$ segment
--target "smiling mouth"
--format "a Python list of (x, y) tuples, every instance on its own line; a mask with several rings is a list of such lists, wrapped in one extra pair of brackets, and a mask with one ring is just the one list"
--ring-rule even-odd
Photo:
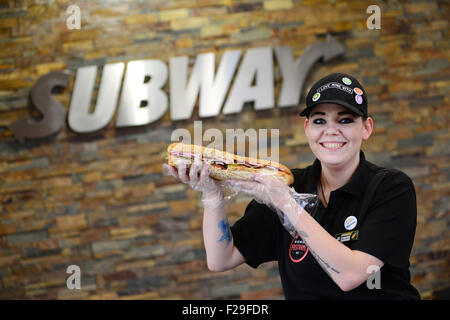
[(321, 146), (328, 150), (335, 151), (342, 149), (342, 147), (347, 143), (345, 142), (323, 142), (325, 143), (320, 143)]

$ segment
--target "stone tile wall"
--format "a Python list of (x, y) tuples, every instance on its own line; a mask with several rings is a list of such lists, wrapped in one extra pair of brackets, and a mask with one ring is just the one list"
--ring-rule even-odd
[[(283, 298), (276, 263), (268, 263), (255, 270), (245, 265), (224, 273), (212, 273), (207, 270), (202, 235), (202, 207), (197, 193), (160, 172), (171, 132), (178, 127), (193, 131), (193, 120), (200, 120), (197, 110), (190, 120), (171, 121), (168, 113), (156, 122), (142, 127), (116, 129), (113, 122), (95, 134), (77, 135), (66, 127), (52, 137), (18, 143), (7, 126), (30, 112), (28, 100), (31, 88), (39, 77), (49, 72), (68, 69), (74, 73), (78, 67), (151, 58), (167, 61), (172, 57), (186, 55), (193, 61), (198, 53), (215, 52), (217, 61), (226, 50), (285, 45), (291, 46), (295, 57), (299, 57), (308, 45), (325, 39), (327, 33), (332, 34), (346, 49), (346, 54), (325, 64), (319, 61), (311, 70), (306, 80), (301, 101), (314, 81), (331, 72), (347, 72), (361, 79), (369, 95), (370, 112), (375, 120), (375, 133), (364, 147), (368, 159), (380, 165), (396, 167), (407, 173), (415, 183), (419, 211), (417, 232), (411, 262), (413, 281), (424, 298), (432, 298), (435, 292), (449, 287), (449, 176), (449, 122), (450, 76), (448, 18), (450, 5), (444, 1), (355, 1), (238, 0), (123, 1), (0, 1), (0, 298), (7, 299), (203, 299), (240, 298), (244, 299)], [(280, 128), (280, 161), (291, 168), (307, 166), (313, 159), (303, 132), (303, 120), (297, 116), (299, 106), (256, 112), (249, 103), (241, 114), (203, 119), (203, 130), (210, 128)], [(381, 30), (368, 30), (366, 7), (375, 3), (381, 7)], [(239, 196), (227, 204), (231, 223), (240, 218), (250, 198)], [(66, 8), (73, 3), (81, 8), (81, 30), (68, 30)], [(81, 290), (67, 290), (68, 265), (78, 265), (81, 270)], [(54, 96), (68, 109), (73, 85), (73, 76), (69, 86)], [(280, 73), (276, 65), (275, 94), (280, 93)]]

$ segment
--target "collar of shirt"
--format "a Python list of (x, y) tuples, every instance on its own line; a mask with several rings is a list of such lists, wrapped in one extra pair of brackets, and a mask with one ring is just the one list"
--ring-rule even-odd
[[(353, 195), (359, 198), (362, 198), (368, 182), (369, 182), (369, 172), (368, 163), (363, 152), (364, 151), (360, 151), (360, 161), (358, 166), (353, 176), (350, 181), (335, 191), (342, 191)], [(320, 178), (321, 170), (321, 163), (317, 158), (313, 163), (310, 174), (307, 180), (308, 181), (307, 190), (312, 193), (317, 193), (317, 183)]]

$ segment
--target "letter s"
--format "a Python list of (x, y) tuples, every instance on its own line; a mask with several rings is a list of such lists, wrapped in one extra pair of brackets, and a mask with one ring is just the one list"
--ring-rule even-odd
[(51, 93), (53, 88), (58, 87), (66, 87), (69, 81), (70, 75), (63, 72), (51, 72), (41, 77), (40, 77), (31, 90), (31, 104), (43, 114), (43, 119), (39, 121), (32, 121), (30, 117), (23, 117), (10, 125), (9, 128), (20, 143), (24, 143), (24, 138), (41, 138), (49, 136), (60, 131), (65, 122), (66, 112), (62, 105), (53, 97)]

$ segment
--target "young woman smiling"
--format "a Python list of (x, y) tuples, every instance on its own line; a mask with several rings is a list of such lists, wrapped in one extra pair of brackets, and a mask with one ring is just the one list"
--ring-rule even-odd
[[(291, 299), (420, 299), (418, 292), (410, 283), (409, 258), (414, 239), (417, 212), (414, 186), (410, 178), (399, 170), (382, 168), (367, 161), (361, 149), (362, 142), (370, 138), (374, 124), (367, 112), (367, 96), (361, 84), (352, 76), (340, 73), (335, 73), (319, 80), (313, 85), (306, 98), (306, 108), (299, 114), (306, 117), (304, 127), (311, 151), (317, 157), (312, 165), (302, 169), (292, 169), (294, 181), (291, 187), (298, 193), (313, 193), (318, 195), (320, 200), (313, 213), (305, 211), (292, 196), (288, 188), (275, 178), (256, 173), (254, 181), (228, 180), (231, 186), (254, 197), (247, 207), (244, 215), (230, 229), (226, 215), (223, 195), (217, 183), (208, 176), (209, 165), (199, 162), (193, 165), (187, 176), (185, 168), (168, 168), (173, 176), (201, 191), (204, 207), (203, 230), (208, 266), (212, 271), (224, 271), (245, 263), (255, 268), (266, 261), (278, 261), (280, 276), (286, 298)], [(294, 237), (284, 228), (274, 210), (283, 212), (295, 228), (298, 235)]]

